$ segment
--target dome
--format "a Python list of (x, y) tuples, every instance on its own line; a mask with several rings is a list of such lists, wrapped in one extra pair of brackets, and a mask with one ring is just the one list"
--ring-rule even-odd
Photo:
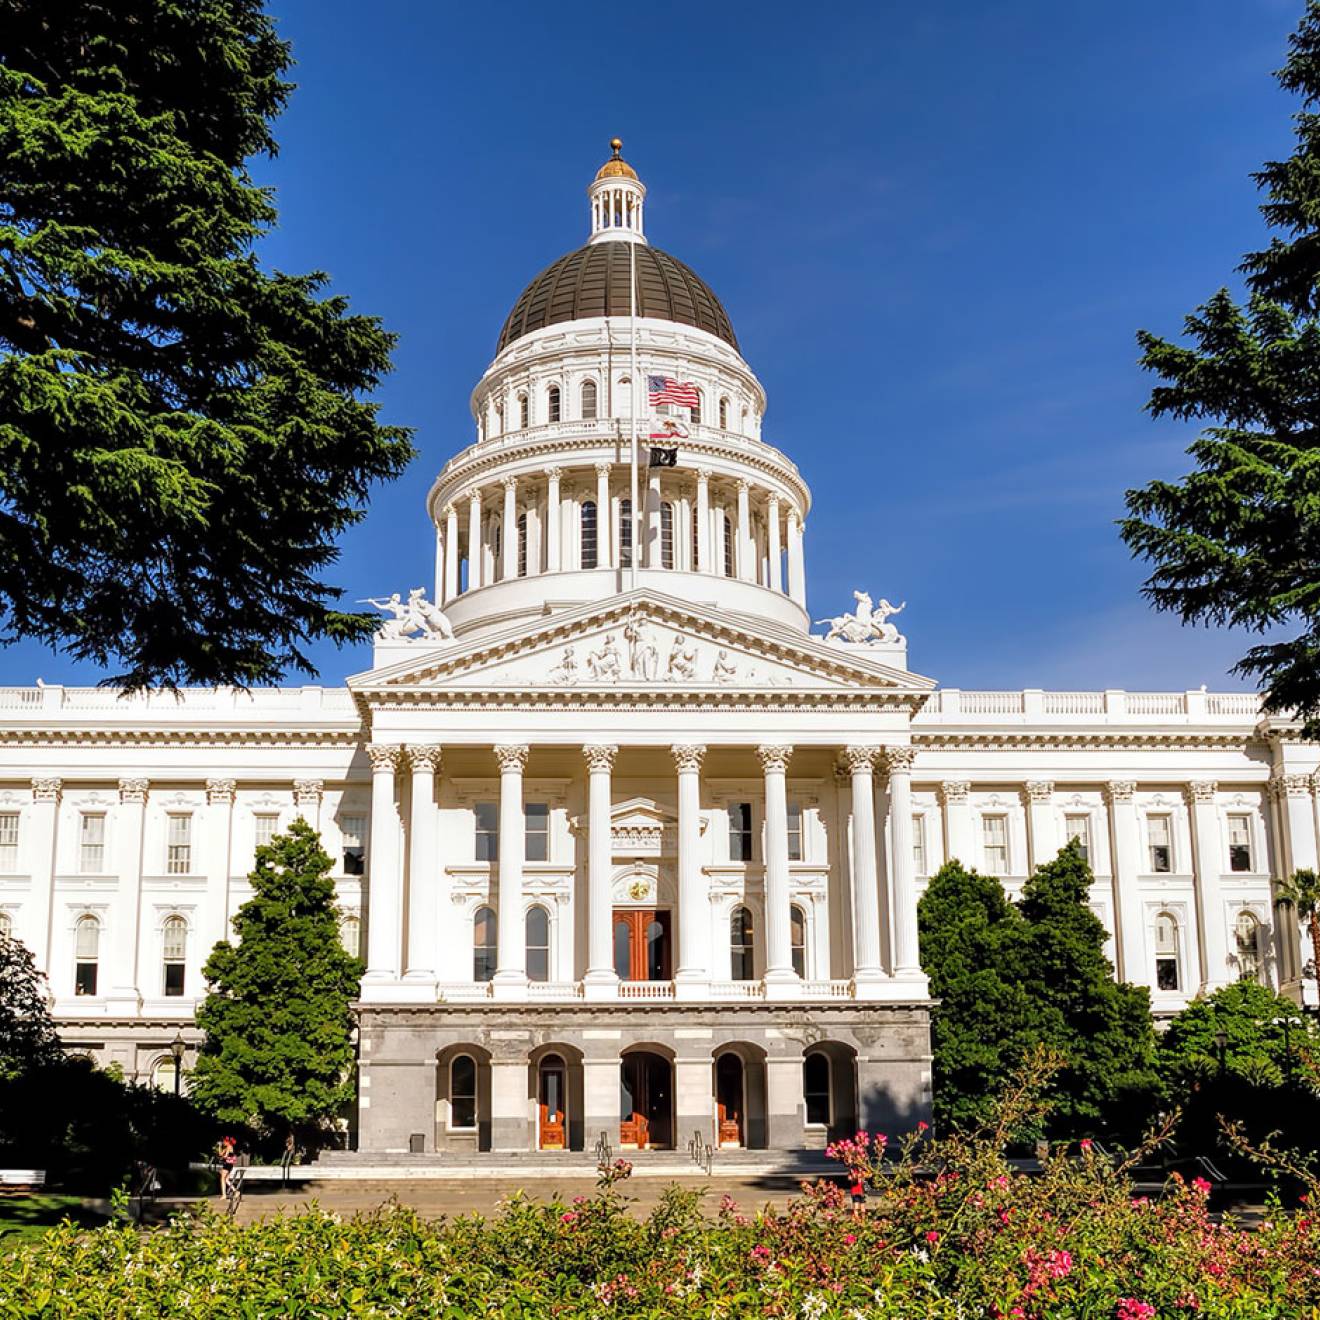
[(497, 353), (525, 335), (550, 325), (579, 319), (629, 315), (629, 249), (635, 250), (637, 269), (637, 315), (687, 324), (710, 333), (738, 349), (738, 343), (729, 318), (720, 301), (705, 282), (685, 264), (665, 252), (644, 243), (612, 242), (588, 244), (562, 257), (533, 279), (516, 301), (500, 333)]
[(638, 176), (635, 171), (621, 156), (622, 141), (616, 137), (611, 142), (612, 155), (598, 171), (595, 177), (597, 181), (614, 177), (621, 177), (637, 180)]

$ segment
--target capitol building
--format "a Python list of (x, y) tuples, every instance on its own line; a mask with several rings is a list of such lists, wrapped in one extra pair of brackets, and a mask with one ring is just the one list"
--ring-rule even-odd
[(176, 1036), (195, 1049), (203, 963), (246, 897), (255, 848), (301, 815), (319, 831), (334, 862), (344, 942), (367, 962), (360, 996), (357, 1143), (361, 1152), (590, 1150), (602, 1132), (616, 1149), (683, 1146), (695, 1132), (719, 1147), (807, 1150), (858, 1124), (896, 1132), (930, 1113), (929, 987), (918, 958), (917, 903), (927, 879), (950, 857), (1001, 879), (1011, 895), (1068, 840), (1078, 839), (1096, 876), (1091, 897), (1119, 977), (1149, 987), (1155, 1014), (1167, 1017), (1198, 994), (1249, 976), (1300, 998), (1305, 961), (1294, 919), (1274, 909), (1271, 879), (1316, 864), (1320, 749), (1242, 692), (965, 691), (909, 669), (904, 616), (859, 550), (855, 599), (808, 604), (806, 541), (811, 492), (767, 425), (767, 397), (718, 298), (696, 272), (648, 241), (645, 188), (616, 145), (589, 187), (589, 237), (530, 281), (506, 318), (491, 362), (472, 392), (473, 440), (442, 468), (426, 500), (437, 543), (433, 581), (414, 568), (388, 601), (371, 668), (340, 686), (138, 694), (48, 686), (0, 689), (0, 925), (29, 947), (47, 974), (64, 1043), (134, 1078), (172, 1085)]

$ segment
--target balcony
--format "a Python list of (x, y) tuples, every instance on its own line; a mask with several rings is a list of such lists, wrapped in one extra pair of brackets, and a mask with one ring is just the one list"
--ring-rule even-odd
[[(761, 980), (711, 981), (694, 1002), (788, 1002), (805, 999), (815, 1001), (851, 1001), (857, 998), (855, 985), (851, 979), (793, 981), (770, 989)], [(612, 998), (602, 998), (593, 992), (592, 1002), (629, 1002), (670, 1003), (678, 999), (673, 981), (620, 981)], [(532, 1003), (580, 1003), (585, 1001), (583, 983), (576, 982), (527, 982), (525, 989), (525, 1000)], [(493, 981), (492, 982), (443, 983), (437, 987), (437, 1002), (468, 1005), (489, 1002), (497, 998)], [(521, 986), (517, 998), (524, 998)]]

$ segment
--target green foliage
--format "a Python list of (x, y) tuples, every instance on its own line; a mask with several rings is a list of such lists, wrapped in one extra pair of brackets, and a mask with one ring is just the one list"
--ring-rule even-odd
[(303, 648), (318, 637), (347, 643), (368, 637), (376, 619), (335, 608), (341, 592), (320, 577), (337, 556), (335, 537), (361, 517), (371, 484), (398, 476), (413, 453), (405, 429), (381, 425), (366, 398), (389, 368), (394, 337), (325, 290), (328, 277), (263, 271), (253, 247), (277, 220), (271, 192), (252, 183), (247, 159), (276, 150), (271, 125), (288, 98), (291, 54), (258, 0), (0, 0), (0, 624), (10, 637), (31, 636), (101, 665), (121, 665), (126, 686), (273, 682), (289, 667), (310, 670)]
[(936, 1119), (941, 1128), (965, 1129), (986, 1119), (1009, 1077), (1036, 1045), (1045, 1045), (1066, 1062), (1051, 1084), (1052, 1107), (1046, 1130), (1053, 1136), (1130, 1132), (1132, 1121), (1139, 1122), (1157, 1082), (1154, 1066), (1155, 1043), (1147, 992), (1115, 981), (1113, 968), (1104, 954), (1105, 929), (1086, 905), (1092, 875), (1074, 843), (1027, 881), (1020, 905), (1009, 902), (998, 879), (969, 872), (954, 860), (933, 877), (919, 905), (920, 954), (938, 1005), (932, 1016)]
[(0, 1085), (37, 1066), (53, 1063), (61, 1058), (62, 1052), (50, 1010), (45, 986), (46, 976), (37, 969), (32, 953), (20, 942), (0, 932)]
[(257, 850), (256, 865), (250, 876), (253, 894), (233, 920), (239, 944), (219, 943), (203, 969), (210, 989), (196, 1016), (207, 1036), (191, 1078), (191, 1094), (198, 1105), (224, 1123), (251, 1125), (275, 1147), (291, 1129), (305, 1146), (323, 1143), (333, 1120), (353, 1098), (355, 1082), (350, 1005), (356, 997), (364, 965), (345, 951), (340, 939), (330, 860), (313, 828), (299, 818), (286, 833)]
[(1185, 321), (1186, 346), (1140, 331), (1141, 365), (1165, 381), (1153, 390), (1148, 408), (1153, 416), (1209, 423), (1189, 449), (1197, 468), (1177, 482), (1157, 481), (1127, 493), (1128, 517), (1121, 522), (1122, 536), (1132, 551), (1155, 567), (1143, 590), (1157, 609), (1176, 613), (1186, 622), (1294, 631), (1294, 636), (1252, 646), (1235, 668), (1263, 685), (1268, 710), (1300, 712), (1309, 736), (1320, 735), (1320, 468), (1316, 460), (1320, 397), (1315, 387), (1320, 348), (1320, 114), (1320, 0), (1309, 0), (1278, 81), (1302, 100), (1295, 119), (1296, 147), (1289, 159), (1270, 162), (1254, 178), (1268, 196), (1260, 210), (1278, 232), (1265, 250), (1246, 255), (1242, 266), (1251, 294), (1242, 306), (1223, 288)]
[(1291, 908), (1311, 944), (1312, 952), (1312, 966), (1311, 973), (1320, 983), (1320, 875), (1309, 869), (1301, 869), (1276, 884), (1276, 896), (1279, 901)]

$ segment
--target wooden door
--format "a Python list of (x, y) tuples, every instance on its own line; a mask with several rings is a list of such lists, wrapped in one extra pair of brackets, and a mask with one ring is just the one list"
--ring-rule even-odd
[(620, 1146), (634, 1149), (665, 1148), (672, 1146), (670, 1067), (668, 1060), (654, 1054), (640, 1052), (626, 1055), (621, 1062), (621, 1091)]
[(566, 1148), (566, 1071), (562, 1059), (556, 1055), (550, 1055), (541, 1061), (539, 1072), (539, 1147), (543, 1150), (562, 1150)]
[(616, 909), (614, 913), (614, 960), (616, 973), (622, 981), (667, 981), (672, 975), (671, 913), (667, 910), (653, 909)]
[(719, 1055), (715, 1067), (715, 1080), (718, 1118), (717, 1139), (720, 1147), (740, 1147), (744, 1145), (744, 1070), (741, 1058), (732, 1052)]

